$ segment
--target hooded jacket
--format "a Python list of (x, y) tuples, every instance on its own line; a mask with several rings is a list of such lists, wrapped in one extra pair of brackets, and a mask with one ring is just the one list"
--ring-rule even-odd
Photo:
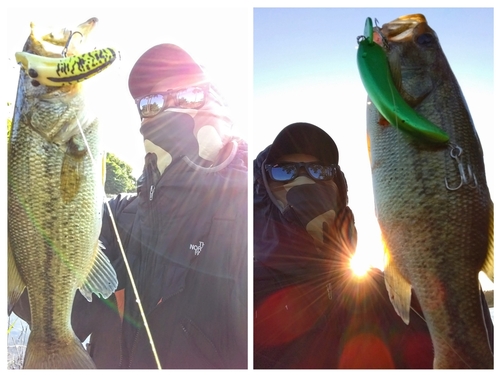
[[(254, 162), (254, 368), (280, 368), (284, 369), (315, 368), (432, 368), (433, 360), (432, 342), (418, 302), (413, 295), (410, 325), (406, 325), (394, 310), (385, 287), (382, 270), (372, 269), (362, 278), (356, 277), (348, 267), (352, 246), (331, 247), (326, 251), (318, 253), (305, 229), (298, 225), (287, 215), (287, 211), (278, 207), (269, 190), (264, 166), (271, 150), (276, 150), (277, 137), (273, 144), (260, 153)], [(334, 236), (349, 237), (349, 232), (345, 233), (345, 224), (339, 224), (331, 228)], [(489, 326), (492, 340), (492, 322), (484, 299), (486, 309), (485, 316)], [(343, 216), (350, 220), (350, 211), (347, 205)]]
[[(169, 165), (169, 169), (155, 184), (146, 167), (137, 195), (120, 195), (110, 203), (137, 288), (162, 368), (247, 368), (247, 189), (246, 144), (241, 140), (237, 145), (238, 149), (231, 163), (221, 170), (188, 166), (182, 159)], [(136, 300), (107, 212), (105, 212), (101, 239), (118, 275), (120, 290), (111, 301), (119, 306), (118, 311), (106, 310), (109, 321), (107, 328), (102, 314), (97, 318), (102, 324), (92, 327), (90, 351), (98, 367), (116, 367), (117, 363), (120, 368), (153, 368), (157, 367)], [(109, 348), (107, 341), (110, 337), (121, 338), (119, 345)], [(113, 332), (106, 332), (113, 326)], [(98, 302), (108, 304), (108, 300)]]

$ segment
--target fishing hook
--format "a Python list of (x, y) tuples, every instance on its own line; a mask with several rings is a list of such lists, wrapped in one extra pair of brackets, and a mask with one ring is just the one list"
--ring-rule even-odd
[(378, 25), (379, 23), (377, 18), (374, 19), (375, 25), (374, 29), (373, 27), (374, 32), (376, 32), (380, 38), (383, 44), (383, 48), (387, 51), (390, 49), (389, 46), (389, 44), (386, 38), (382, 32), (380, 27)]
[(473, 172), (470, 164), (467, 164), (467, 171), (468, 175), (467, 175), (463, 164), (461, 159), (462, 151), (463, 151), (461, 147), (456, 144), (450, 151), (450, 155), (457, 163), (458, 169), (460, 176), (460, 182), (457, 187), (452, 187), (449, 185), (447, 177), (445, 177), (445, 185), (448, 190), (453, 191), (460, 189), (463, 185), (467, 185), (474, 189), (477, 187), (477, 180), (475, 175)]
[(70, 35), (62, 51), (62, 56), (65, 57), (70, 44), (73, 36), (74, 35), (77, 33), (81, 35), (83, 38), (83, 34), (81, 32), (77, 31), (73, 32), (70, 32)]
[[(375, 20), (375, 26), (373, 29), (373, 31), (377, 33), (377, 34), (380, 38), (382, 40), (383, 46), (382, 46), (385, 50), (389, 50), (389, 45), (386, 38), (382, 33), (380, 28), (378, 26), (378, 21), (375, 17), (374, 22)], [(368, 38), (367, 37), (366, 35), (361, 35), (357, 37), (357, 42), (358, 44), (362, 41)]]

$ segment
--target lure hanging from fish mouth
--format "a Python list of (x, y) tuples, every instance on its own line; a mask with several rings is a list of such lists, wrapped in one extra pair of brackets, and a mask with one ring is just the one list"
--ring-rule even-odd
[(25, 52), (17, 52), (15, 55), (17, 62), (21, 64), (23, 68), (32, 79), (32, 85), (37, 86), (42, 85), (54, 87), (58, 87), (75, 84), (85, 80), (99, 73), (108, 67), (115, 61), (117, 53), (111, 48), (104, 48), (74, 56), (57, 58), (41, 56)]
[(373, 25), (372, 20), (369, 16), (365, 21), (364, 35), (357, 38), (358, 45), (357, 58), (357, 64), (361, 79), (369, 97), (377, 109), (387, 121), (397, 128), (407, 132), (417, 138), (426, 141), (434, 143), (445, 143), (449, 141), (448, 134), (432, 123), (415, 112), (399, 93), (392, 79), (386, 55), (383, 48), (373, 41)]

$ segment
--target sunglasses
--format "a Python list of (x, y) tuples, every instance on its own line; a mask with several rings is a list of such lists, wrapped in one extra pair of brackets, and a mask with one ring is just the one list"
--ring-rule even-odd
[(151, 118), (168, 108), (193, 109), (199, 109), (205, 104), (206, 94), (206, 88), (197, 86), (175, 90), (170, 90), (164, 93), (156, 93), (145, 96), (136, 100), (136, 102), (141, 118)]
[(334, 164), (326, 165), (316, 162), (299, 162), (295, 163), (287, 162), (286, 163), (270, 164), (266, 164), (265, 168), (272, 180), (282, 182), (287, 182), (296, 179), (299, 175), (300, 168), (304, 168), (307, 173), (313, 180), (320, 181), (326, 181), (332, 179), (337, 170)]

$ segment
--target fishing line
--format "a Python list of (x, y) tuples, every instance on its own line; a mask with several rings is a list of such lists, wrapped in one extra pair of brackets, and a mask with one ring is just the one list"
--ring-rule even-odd
[[(135, 283), (121, 240), (116, 224), (114, 217), (107, 199), (105, 199), (105, 203), (108, 210), (111, 221), (124, 262), (127, 272), (129, 276), (134, 293), (140, 312), (141, 316), (143, 320), (145, 329), (151, 344), (152, 350), (158, 369), (162, 369), (161, 366), (152, 336), (143, 308)], [(89, 153), (93, 168), (96, 168), (96, 163), (85, 135), (82, 127), (77, 117), (76, 121), (85, 144)], [(103, 192), (105, 197), (105, 187), (103, 183)]]

